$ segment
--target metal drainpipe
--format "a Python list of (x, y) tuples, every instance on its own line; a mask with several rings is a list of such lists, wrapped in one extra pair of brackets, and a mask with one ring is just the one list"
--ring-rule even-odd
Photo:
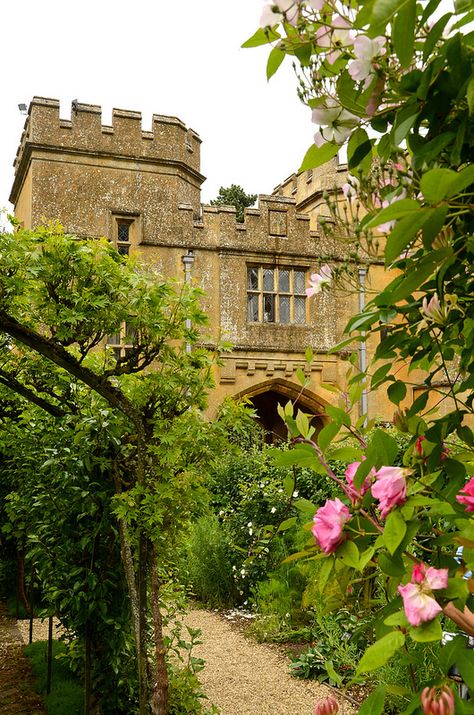
[[(365, 305), (365, 283), (367, 272), (366, 268), (359, 268), (358, 272), (359, 278), (359, 312), (363, 312)], [(361, 334), (363, 339), (360, 343), (359, 351), (360, 359), (360, 370), (365, 373), (367, 366), (367, 359), (365, 335), (365, 330)], [(364, 424), (366, 424), (368, 419), (367, 410), (368, 405), (367, 398), (367, 391), (364, 387), (360, 400), (361, 416), (365, 414), (365, 419)]]
[[(182, 260), (184, 267), (184, 272), (185, 284), (189, 284), (191, 280), (191, 274), (192, 268), (195, 258), (194, 251), (188, 248), (187, 254), (182, 256)], [(186, 327), (188, 330), (191, 329), (192, 324), (190, 318), (187, 318), (185, 322)], [(185, 349), (187, 353), (191, 352), (191, 343), (186, 343)]]

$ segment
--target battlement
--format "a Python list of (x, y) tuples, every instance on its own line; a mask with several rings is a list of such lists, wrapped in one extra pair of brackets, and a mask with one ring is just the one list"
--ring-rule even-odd
[(21, 140), (14, 163), (15, 175), (19, 174), (23, 163), (28, 160), (29, 150), (34, 147), (46, 150), (110, 156), (121, 158), (165, 163), (180, 164), (202, 181), (205, 178), (200, 175), (200, 136), (194, 131), (186, 127), (182, 121), (175, 117), (153, 114), (152, 131), (143, 131), (142, 126), (142, 117), (140, 112), (117, 109), (113, 109), (112, 126), (101, 124), (101, 106), (73, 102), (71, 108), (71, 117), (67, 120), (60, 118), (60, 105), (58, 100), (39, 97), (34, 97), (30, 104)]
[(178, 206), (181, 226), (180, 234), (183, 244), (196, 250), (203, 249), (244, 253), (267, 254), (274, 257), (279, 255), (312, 258), (318, 253), (336, 253), (334, 244), (319, 232), (310, 230), (310, 216), (297, 212), (295, 199), (272, 195), (259, 195), (257, 207), (246, 208), (244, 214), (244, 223), (236, 222), (236, 209), (230, 206), (218, 205), (201, 205), (201, 216), (194, 216), (191, 204), (182, 203)]

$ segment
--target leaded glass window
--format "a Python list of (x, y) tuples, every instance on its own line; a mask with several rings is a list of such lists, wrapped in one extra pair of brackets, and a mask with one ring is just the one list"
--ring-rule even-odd
[(247, 318), (250, 323), (276, 323), (284, 325), (305, 325), (307, 321), (306, 316), (307, 308), (306, 303), (305, 284), (306, 270), (287, 267), (249, 266), (247, 273)]

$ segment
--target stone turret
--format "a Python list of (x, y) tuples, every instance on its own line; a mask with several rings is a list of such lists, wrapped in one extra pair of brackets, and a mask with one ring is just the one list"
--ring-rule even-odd
[(199, 213), (200, 187), (204, 179), (200, 171), (200, 137), (176, 118), (153, 114), (152, 132), (142, 130), (140, 112), (113, 109), (112, 126), (102, 125), (100, 106), (73, 102), (70, 120), (60, 119), (58, 100), (33, 97), (14, 164), (15, 178), (10, 197), (17, 216), (29, 228), (48, 220), (59, 219), (68, 231), (81, 235), (113, 236), (113, 216), (130, 216), (140, 220), (138, 243), (153, 244), (171, 235), (179, 202), (191, 204), (195, 212)]

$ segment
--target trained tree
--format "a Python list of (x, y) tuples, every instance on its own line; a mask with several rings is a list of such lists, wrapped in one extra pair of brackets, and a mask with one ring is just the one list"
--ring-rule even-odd
[[(198, 291), (185, 285), (178, 291), (154, 272), (118, 254), (107, 241), (81, 240), (65, 235), (57, 225), (35, 231), (0, 235), (2, 262), (0, 269), (0, 328), (5, 336), (0, 382), (56, 417), (80, 410), (76, 384), (87, 386), (104, 404), (105, 409), (121, 420), (126, 447), (112, 465), (114, 510), (118, 517), (122, 561), (130, 599), (138, 665), (139, 711), (166, 715), (168, 708), (168, 680), (160, 603), (161, 584), (173, 554), (181, 525), (188, 514), (192, 488), (186, 465), (190, 452), (205, 453), (194, 428), (192, 441), (185, 425), (193, 418), (189, 408), (203, 406), (214, 356), (196, 344), (205, 318), (198, 305)], [(153, 651), (149, 646), (147, 634), (148, 592), (150, 598)], [(100, 349), (111, 335), (122, 336), (117, 349)], [(48, 373), (48, 363), (58, 369)]]

